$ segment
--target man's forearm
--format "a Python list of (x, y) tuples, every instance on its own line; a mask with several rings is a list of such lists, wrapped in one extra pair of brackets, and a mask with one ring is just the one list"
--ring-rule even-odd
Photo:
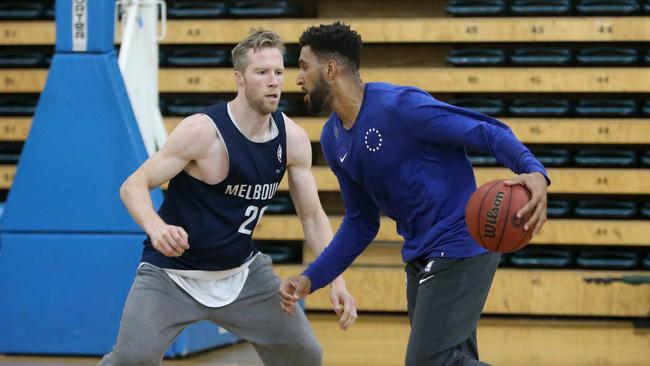
[[(333, 235), (331, 224), (323, 210), (310, 216), (305, 217), (301, 217), (301, 222), (305, 236), (306, 242), (313, 254), (317, 257), (321, 254), (325, 247), (331, 242)], [(332, 281), (331, 285), (346, 285), (341, 274)]]
[(134, 220), (148, 235), (153, 231), (153, 228), (159, 225), (164, 225), (163, 221), (154, 209), (149, 190), (147, 186), (131, 179), (127, 179), (120, 188), (120, 197), (123, 203)]

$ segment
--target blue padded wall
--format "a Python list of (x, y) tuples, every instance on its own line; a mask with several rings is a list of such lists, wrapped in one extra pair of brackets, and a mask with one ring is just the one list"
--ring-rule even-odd
[[(143, 235), (45, 234), (0, 234), (0, 292), (2, 296), (0, 307), (0, 353), (101, 355), (110, 351), (115, 341), (123, 307), (139, 261)], [(181, 334), (167, 352), (167, 356), (182, 356), (219, 345), (234, 343), (237, 337), (219, 330), (213, 323), (205, 322), (192, 325)]]
[[(131, 218), (119, 199), (119, 188), (122, 182), (145, 160), (147, 156), (117, 63), (115, 51), (104, 54), (55, 54), (46, 84), (38, 104), (29, 135), (22, 152), (1, 225), (3, 231), (38, 232), (142, 232)], [(162, 193), (157, 189), (152, 195), (157, 207), (162, 202)]]

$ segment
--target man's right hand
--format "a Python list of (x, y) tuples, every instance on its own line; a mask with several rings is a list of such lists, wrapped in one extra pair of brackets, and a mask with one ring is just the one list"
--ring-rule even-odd
[(152, 234), (150, 234), (151, 241), (154, 248), (166, 256), (171, 257), (177, 257), (182, 255), (185, 250), (189, 249), (188, 236), (185, 230), (181, 227), (170, 225), (163, 225), (156, 228)]
[(299, 275), (283, 280), (280, 286), (279, 291), (282, 302), (282, 308), (291, 315), (293, 314), (294, 308), (298, 300), (306, 297), (309, 293), (311, 289), (311, 281), (307, 276)]

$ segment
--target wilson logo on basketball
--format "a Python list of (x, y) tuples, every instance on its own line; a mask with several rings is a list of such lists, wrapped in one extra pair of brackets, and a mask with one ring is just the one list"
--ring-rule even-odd
[(505, 192), (501, 191), (498, 191), (495, 197), (491, 207), (486, 213), (486, 222), (484, 226), (484, 230), (483, 234), (485, 237), (494, 238), (496, 234), (496, 226), (498, 219), (501, 205), (502, 205)]

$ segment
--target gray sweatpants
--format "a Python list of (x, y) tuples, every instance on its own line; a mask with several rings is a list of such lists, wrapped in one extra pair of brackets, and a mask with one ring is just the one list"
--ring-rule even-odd
[(416, 260), (406, 264), (408, 310), (411, 326), (411, 333), (409, 338), (405, 364), (409, 366), (486, 366), (486, 363), (479, 361), (476, 333), (477, 324), (482, 312), (500, 257), (498, 253), (486, 253), (475, 257), (462, 259), (444, 258), (437, 258), (429, 260)]
[(227, 306), (216, 308), (207, 307), (199, 303), (173, 282), (164, 271), (148, 264), (144, 264), (139, 268), (125, 305), (116, 344), (111, 352), (100, 361), (99, 366), (156, 366), (160, 364), (167, 349), (184, 328), (192, 323), (202, 320), (209, 320), (252, 343), (264, 365), (301, 366), (313, 366), (322, 364), (322, 351), (304, 314), (299, 308), (292, 317), (281, 309), (278, 289), (280, 282), (272, 271), (270, 256), (260, 254), (249, 267), (249, 274), (244, 287), (237, 299)]

